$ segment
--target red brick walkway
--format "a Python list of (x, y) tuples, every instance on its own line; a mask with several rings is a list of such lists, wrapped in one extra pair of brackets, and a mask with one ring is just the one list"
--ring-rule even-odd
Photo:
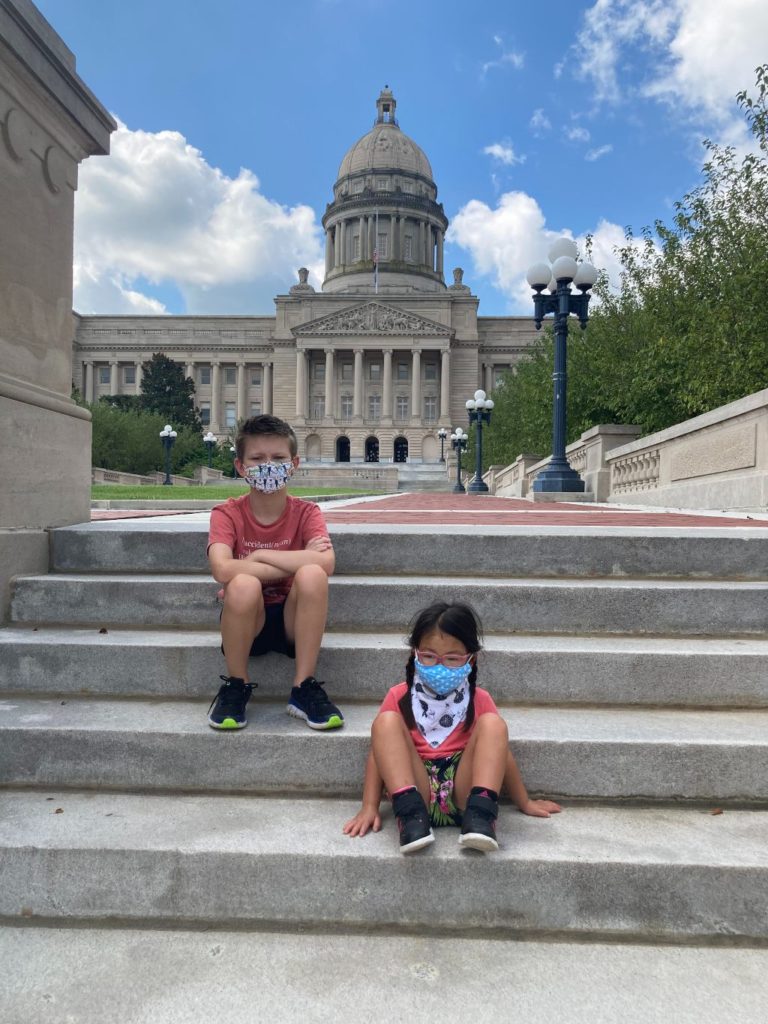
[(324, 511), (328, 524), (400, 524), (546, 526), (691, 527), (697, 528), (730, 527), (768, 527), (768, 520), (751, 518), (747, 515), (735, 517), (668, 512), (624, 510), (565, 503), (533, 503), (523, 499), (501, 498), (489, 496), (436, 493), (411, 494), (384, 497), (345, 508), (335, 508)]
[(112, 520), (158, 516), (184, 515), (191, 514), (191, 510), (176, 509), (170, 510), (112, 510), (92, 509), (90, 519), (94, 521)]

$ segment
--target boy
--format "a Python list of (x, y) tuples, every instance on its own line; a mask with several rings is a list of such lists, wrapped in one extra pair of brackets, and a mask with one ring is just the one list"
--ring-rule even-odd
[(224, 605), (221, 618), (222, 649), (228, 672), (209, 710), (208, 722), (215, 729), (240, 729), (247, 725), (245, 708), (254, 687), (248, 682), (248, 658), (275, 651), (296, 659), (294, 682), (286, 711), (293, 716), (304, 720), (313, 729), (325, 730), (343, 726), (343, 715), (329, 699), (314, 674), (326, 621), (329, 577), (335, 568), (335, 555), (319, 506), (288, 495), (284, 487), (299, 463), (296, 435), (287, 423), (268, 414), (247, 419), (236, 438), (236, 470), (250, 485), (249, 493), (212, 509), (207, 557), (215, 580), (223, 585)]

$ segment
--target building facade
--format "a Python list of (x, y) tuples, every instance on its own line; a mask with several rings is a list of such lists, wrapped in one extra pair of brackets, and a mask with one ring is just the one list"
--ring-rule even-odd
[(491, 393), (502, 371), (511, 369), (536, 337), (532, 319), (527, 317), (478, 317), (478, 301), (455, 268), (451, 285), (445, 283), (443, 265), (444, 236), (448, 225), (426, 155), (398, 126), (395, 98), (387, 87), (378, 96), (375, 126), (344, 155), (322, 223), (325, 231), (325, 278), (320, 293), (310, 285), (305, 267), (287, 294), (276, 296), (274, 316), (76, 316), (72, 379), (89, 402), (110, 394), (139, 394), (143, 362), (159, 351), (183, 365), (195, 384), (196, 400), (204, 425), (220, 438), (231, 436), (239, 419), (264, 412), (281, 416), (295, 427), (302, 459), (325, 462), (437, 462), (440, 454), (437, 430), (466, 424), (465, 403), (479, 386)]

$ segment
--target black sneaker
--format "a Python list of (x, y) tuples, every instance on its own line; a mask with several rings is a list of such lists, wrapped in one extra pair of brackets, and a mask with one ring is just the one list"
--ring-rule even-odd
[(395, 815), (400, 835), (400, 852), (405, 853), (415, 852), (434, 842), (434, 837), (430, 824), (428, 810), (420, 793), (415, 788), (398, 794), (392, 800), (393, 811)]
[(494, 851), (500, 849), (496, 837), (495, 825), (498, 811), (498, 802), (492, 798), (475, 793), (469, 796), (463, 816), (462, 830), (459, 839), (459, 844), (466, 847), (484, 852)]
[(327, 730), (340, 727), (344, 724), (344, 718), (341, 712), (328, 698), (323, 688), (323, 684), (311, 676), (306, 679), (299, 685), (292, 688), (288, 704), (286, 710), (289, 715), (304, 720), (310, 728), (317, 730)]
[(247, 718), (245, 712), (245, 707), (252, 694), (253, 685), (245, 683), (243, 679), (236, 677), (219, 676), (224, 681), (209, 708), (208, 723), (213, 728), (221, 730), (232, 729), (243, 729), (247, 724)]

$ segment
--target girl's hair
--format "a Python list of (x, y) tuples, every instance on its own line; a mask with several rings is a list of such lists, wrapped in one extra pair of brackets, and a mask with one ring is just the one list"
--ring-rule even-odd
[[(412, 622), (407, 642), (412, 650), (406, 666), (406, 678), (408, 689), (399, 702), (399, 708), (409, 729), (416, 729), (412, 706), (412, 692), (415, 675), (415, 661), (414, 650), (418, 649), (424, 637), (436, 630), (452, 637), (461, 643), (470, 655), (480, 651), (482, 644), (482, 628), (477, 615), (471, 606), (462, 602), (448, 602), (438, 601), (419, 612)], [(468, 678), (469, 688), (469, 703), (463, 729), (469, 730), (474, 722), (475, 710), (474, 703), (477, 675), (477, 664), (475, 660)]]

